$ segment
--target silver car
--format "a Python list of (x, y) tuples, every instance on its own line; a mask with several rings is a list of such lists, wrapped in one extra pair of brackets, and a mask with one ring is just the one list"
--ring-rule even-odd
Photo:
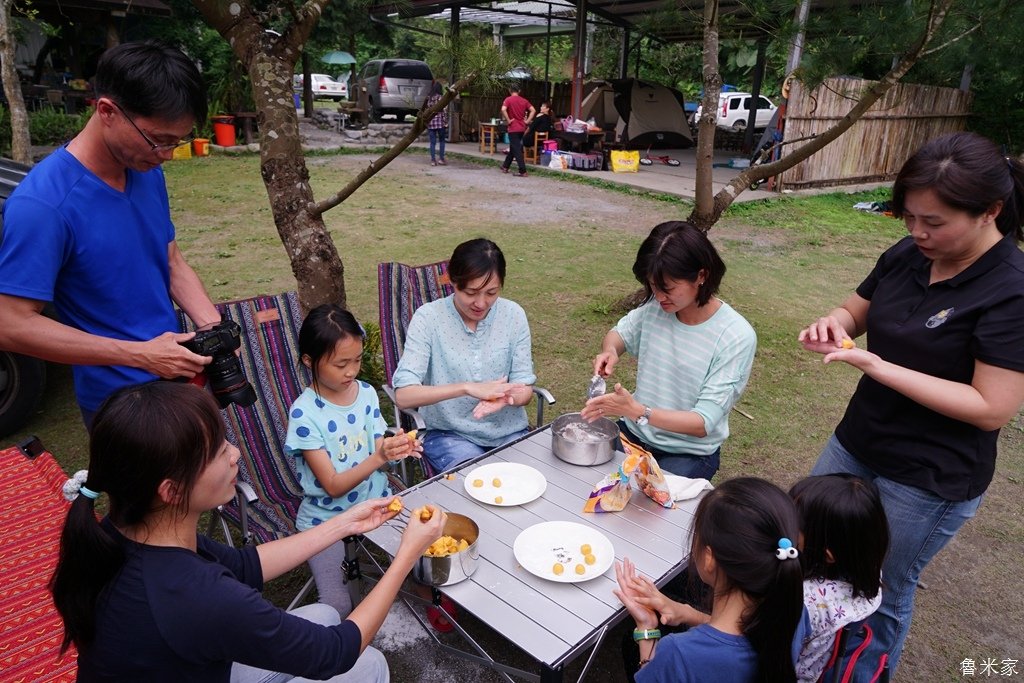
[(423, 61), (404, 59), (384, 59), (371, 61), (365, 64), (359, 74), (357, 82), (360, 89), (365, 91), (368, 101), (368, 114), (371, 121), (380, 122), (383, 116), (393, 114), (399, 122), (404, 120), (406, 115), (416, 115), (429, 94), (434, 78), (429, 66)]

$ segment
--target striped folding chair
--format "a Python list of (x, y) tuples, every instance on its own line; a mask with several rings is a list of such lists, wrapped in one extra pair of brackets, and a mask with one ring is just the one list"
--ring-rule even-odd
[[(241, 362), (244, 373), (258, 395), (256, 403), (248, 407), (232, 404), (222, 411), (229, 441), (240, 449), (238, 494), (233, 502), (221, 507), (211, 521), (211, 531), (219, 523), (226, 538), (231, 539), (229, 523), (239, 529), (243, 543), (272, 541), (296, 532), (295, 521), (302, 494), (292, 458), (285, 455), (284, 446), (287, 434), (288, 409), (311, 380), (308, 369), (298, 361), (298, 336), (303, 317), (296, 292), (216, 304), (223, 319), (235, 321), (241, 328)], [(314, 584), (311, 577), (287, 609), (298, 605)], [(194, 327), (184, 314), (179, 312), (180, 329), (191, 331)], [(399, 478), (388, 474), (396, 491), (406, 488)], [(346, 543), (347, 552), (354, 552), (354, 544)]]
[(38, 439), (33, 441), (40, 448), (11, 447), (0, 450), (0, 576), (4, 577), (0, 585), (0, 673), (4, 681), (75, 682), (77, 674), (77, 653), (73, 646), (62, 658), (58, 656), (63, 635), (62, 621), (53, 604), (48, 585), (58, 558), (60, 536), (69, 503), (62, 496), (62, 486), (68, 478), (51, 454), (42, 449)]
[[(398, 409), (391, 380), (396, 369), (404, 347), (408, 327), (415, 310), (425, 303), (451, 295), (455, 291), (448, 275), (448, 261), (442, 261), (419, 266), (411, 266), (395, 262), (378, 263), (378, 287), (381, 342), (387, 383), (383, 388), (394, 408), (395, 424), (407, 429), (420, 429), (429, 428), (417, 411)], [(536, 426), (544, 425), (544, 405), (553, 405), (556, 401), (549, 391), (541, 387), (534, 387), (533, 391), (537, 396), (537, 415)], [(424, 457), (419, 461), (425, 477), (433, 476), (429, 463)]]

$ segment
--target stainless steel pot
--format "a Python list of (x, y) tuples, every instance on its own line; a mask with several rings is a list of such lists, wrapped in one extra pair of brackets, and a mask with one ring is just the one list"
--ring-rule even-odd
[(579, 413), (568, 413), (560, 416), (554, 420), (551, 427), (552, 441), (552, 450), (559, 459), (574, 465), (591, 466), (606, 463), (613, 458), (615, 451), (615, 444), (619, 437), (619, 428), (612, 420), (602, 417), (589, 424)]
[(478, 565), (479, 551), (478, 547), (479, 531), (478, 525), (471, 519), (461, 514), (449, 512), (442, 534), (451, 536), (458, 540), (465, 539), (469, 544), (467, 549), (442, 557), (421, 556), (413, 568), (413, 576), (415, 580), (426, 585), (441, 586), (451, 585), (469, 578), (476, 570)]

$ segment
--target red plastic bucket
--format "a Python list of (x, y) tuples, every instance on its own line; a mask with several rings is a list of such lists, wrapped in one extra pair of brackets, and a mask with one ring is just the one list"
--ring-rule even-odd
[(217, 145), (224, 147), (236, 146), (236, 135), (233, 116), (218, 116), (212, 118), (214, 135)]

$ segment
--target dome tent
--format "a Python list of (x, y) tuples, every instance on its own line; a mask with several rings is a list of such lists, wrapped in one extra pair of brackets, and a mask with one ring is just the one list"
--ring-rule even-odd
[(633, 148), (687, 148), (694, 144), (687, 121), (682, 93), (670, 88), (634, 79), (617, 79), (588, 83), (590, 89), (582, 101), (580, 118), (586, 120), (593, 117), (597, 126), (609, 131), (614, 130), (616, 141)]

